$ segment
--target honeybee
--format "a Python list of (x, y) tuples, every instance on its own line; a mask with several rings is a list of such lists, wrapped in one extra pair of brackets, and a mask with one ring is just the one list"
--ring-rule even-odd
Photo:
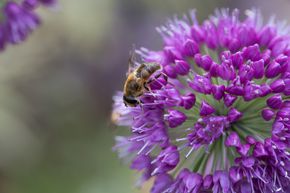
[[(146, 90), (150, 92), (150, 88), (148, 88), (149, 79), (152, 74), (161, 69), (160, 65), (156, 63), (143, 63), (133, 70), (132, 71), (129, 67), (129, 70), (126, 81), (125, 81), (123, 93), (123, 101), (126, 107), (128, 106), (133, 107), (135, 107), (142, 102), (136, 97), (139, 97), (143, 95)], [(134, 53), (130, 57), (129, 61), (129, 65), (133, 65), (134, 63)]]

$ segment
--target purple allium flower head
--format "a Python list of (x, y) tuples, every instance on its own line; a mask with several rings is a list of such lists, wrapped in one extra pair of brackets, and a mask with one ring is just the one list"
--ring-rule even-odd
[(117, 137), (117, 143), (114, 149), (118, 151), (120, 156), (131, 162), (132, 169), (143, 172), (140, 183), (154, 176), (155, 180), (151, 193), (178, 193), (209, 192), (218, 193), (285, 192), (289, 191), (290, 181), (290, 80), (290, 42), (289, 29), (272, 20), (263, 24), (261, 15), (258, 10), (247, 10), (245, 20), (240, 20), (239, 11), (235, 10), (231, 12), (227, 9), (221, 9), (202, 23), (198, 23), (194, 11), (190, 12), (190, 18), (185, 17), (172, 19), (164, 26), (157, 29), (164, 41), (164, 47), (157, 51), (153, 51), (143, 48), (136, 51), (141, 57), (144, 62), (155, 62), (161, 65), (161, 70), (153, 74), (149, 83), (150, 90), (139, 97), (141, 104), (136, 107), (125, 107), (122, 102), (122, 93), (118, 93), (113, 99), (115, 103), (112, 118), (117, 125), (130, 127), (131, 136), (126, 137)]

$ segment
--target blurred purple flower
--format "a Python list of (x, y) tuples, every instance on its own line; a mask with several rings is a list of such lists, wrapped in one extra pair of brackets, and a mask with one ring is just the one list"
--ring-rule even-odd
[(190, 12), (190, 18), (184, 17), (180, 19), (176, 18), (158, 29), (164, 41), (164, 47), (158, 51), (151, 51), (145, 48), (140, 48), (137, 52), (145, 62), (156, 62), (162, 65), (162, 72), (169, 77), (166, 81), (160, 77), (156, 80), (152, 79), (150, 86), (153, 92), (147, 92), (139, 98), (142, 102), (137, 108), (125, 107), (122, 103), (122, 94), (120, 93), (114, 97), (115, 104), (113, 114), (118, 115), (115, 123), (122, 126), (127, 126), (131, 128), (131, 137), (119, 137), (115, 148), (121, 156), (132, 162), (132, 168), (143, 172), (142, 182), (156, 175), (151, 192), (156, 193), (166, 192), (183, 193), (211, 192), (215, 193), (288, 192), (290, 184), (290, 100), (289, 95), (290, 85), (290, 42), (289, 29), (272, 20), (263, 25), (261, 16), (258, 10), (247, 10), (245, 20), (239, 20), (239, 11), (235, 10), (230, 13), (228, 9), (221, 9), (201, 24), (198, 23), (194, 11)]
[(3, 50), (7, 44), (18, 44), (26, 40), (26, 39), (40, 24), (40, 19), (38, 15), (34, 10), (40, 3), (46, 6), (52, 6), (56, 5), (56, 0), (24, 0), (19, 3), (12, 1), (8, 1), (3, 5), (2, 9), (3, 19), (0, 23), (0, 50)]
[(32, 12), (27, 10), (18, 4), (13, 2), (9, 2), (5, 5), (4, 10), (6, 21), (4, 26), (6, 30), (6, 37), (8, 42), (13, 44), (17, 44), (25, 40), (30, 33), (37, 28), (40, 23), (40, 20), (38, 16)]

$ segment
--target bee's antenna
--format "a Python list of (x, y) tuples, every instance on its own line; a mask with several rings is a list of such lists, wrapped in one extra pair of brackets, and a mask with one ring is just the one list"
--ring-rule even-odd
[(139, 101), (139, 105), (141, 109), (143, 114), (144, 114), (144, 110), (143, 103), (140, 99)]

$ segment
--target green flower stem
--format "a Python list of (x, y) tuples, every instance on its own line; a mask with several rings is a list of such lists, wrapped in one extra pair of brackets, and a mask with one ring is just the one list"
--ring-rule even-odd
[(249, 127), (245, 125), (238, 125), (236, 126), (242, 130), (245, 130), (254, 136), (261, 138), (259, 139), (262, 140), (268, 137), (270, 137), (265, 134), (266, 133), (270, 135), (270, 132), (266, 132), (262, 130), (257, 130)]
[(237, 127), (235, 126), (237, 125), (232, 125), (231, 128), (231, 130), (235, 131), (239, 136), (242, 141), (245, 141), (246, 137), (247, 137), (247, 133), (246, 133), (241, 129)]
[[(216, 157), (216, 151), (213, 151), (212, 153), (213, 159), (212, 168), (211, 169), (211, 173), (213, 173), (216, 169), (217, 160)], [(216, 147), (213, 149), (216, 150)]]
[(222, 137), (221, 142), (222, 157), (221, 161), (222, 159), (222, 165), (223, 169), (226, 169), (226, 148), (224, 144), (225, 144), (225, 136), (224, 135), (220, 136)]
[[(185, 78), (182, 78), (182, 76), (179, 80), (182, 85), (186, 88), (188, 85), (187, 81), (189, 81)], [(187, 90), (185, 89), (179, 89), (181, 90), (181, 94), (186, 94), (187, 92)], [(192, 77), (190, 77), (190, 73), (186, 76), (191, 80)]]
[(173, 170), (172, 175), (173, 177), (177, 177), (176, 176), (179, 172), (181, 168), (183, 168), (186, 161), (189, 161), (186, 159), (182, 159), (182, 162), (181, 160), (177, 167)]
[(237, 157), (236, 154), (236, 153), (233, 149), (232, 147), (226, 147), (228, 148), (224, 148), (226, 149), (227, 159), (228, 159), (230, 164), (227, 165), (228, 167), (225, 169), (229, 169), (229, 165), (230, 166), (233, 165), (235, 157)]
[(213, 145), (214, 146), (213, 151), (213, 153), (212, 151), (214, 157), (213, 159), (213, 163), (211, 172), (213, 172), (217, 169), (215, 168), (219, 168), (217, 165), (219, 157), (220, 159), (220, 154), (217, 154), (217, 152), (220, 152), (220, 147), (219, 143), (220, 139), (218, 139), (218, 141), (217, 139)]
[(202, 163), (201, 164), (199, 171), (200, 172), (203, 174), (204, 174), (206, 167), (208, 163), (210, 157), (214, 155), (214, 154), (213, 150), (215, 149), (217, 145), (217, 141), (214, 141), (213, 144), (209, 145), (209, 147), (208, 151), (205, 151), (205, 156)]
[(222, 165), (223, 165), (222, 152), (223, 147), (222, 146), (222, 139), (220, 138), (219, 137), (217, 147), (219, 149), (215, 152), (219, 152), (217, 155), (216, 153), (217, 157), (217, 169), (220, 170)]
[(217, 77), (213, 78), (211, 78), (211, 80), (214, 84), (219, 85), (219, 82)]
[(187, 116), (187, 120), (186, 121), (196, 122), (197, 121), (197, 117), (195, 116)]
[(245, 114), (251, 111), (250, 110), (250, 109), (255, 110), (253, 111), (257, 112), (257, 110), (256, 106), (262, 103), (265, 107), (265, 97), (261, 97), (263, 98), (259, 98), (251, 101), (247, 103), (243, 103), (243, 104), (240, 109), (238, 109), (239, 111), (244, 113)]
[(242, 122), (237, 122), (238, 125), (241, 125), (245, 127), (249, 127), (250, 124), (251, 129), (252, 129), (263, 132), (268, 131), (272, 130), (271, 129), (272, 122), (266, 122), (258, 121), (254, 122), (246, 121), (244, 122), (240, 121)]
[(266, 104), (260, 103), (261, 104), (257, 104), (252, 106), (243, 112), (246, 114), (247, 113), (255, 113), (259, 112), (260, 113), (263, 108), (267, 107)]
[[(206, 166), (206, 164), (208, 161), (210, 154), (211, 149), (209, 152), (205, 152), (205, 155), (199, 168), (198, 172), (204, 174)], [(210, 148), (212, 148), (211, 146)]]
[(196, 151), (192, 151), (191, 155), (187, 158), (185, 158), (185, 156), (190, 149), (192, 147), (187, 147), (189, 148), (186, 148), (182, 151), (187, 150), (185, 153), (181, 154), (180, 153), (180, 157), (182, 157), (183, 158), (175, 169), (173, 170), (172, 175), (175, 176), (179, 173), (182, 168), (190, 168), (193, 163), (195, 168), (196, 166), (196, 160), (200, 159), (201, 156), (204, 155), (204, 152), (202, 152), (201, 148), (197, 149)]
[(228, 113), (228, 109), (225, 105), (225, 104), (221, 102), (219, 103), (220, 105), (220, 115), (226, 115)]
[(239, 106), (243, 105), (243, 102), (241, 101), (241, 97), (238, 97), (236, 101), (234, 102), (233, 106), (238, 109), (242, 108)]
[(259, 133), (255, 133), (254, 131), (249, 129), (250, 128), (240, 128), (238, 129), (243, 130), (244, 133), (245, 131), (249, 134), (248, 135), (256, 136), (254, 137), (259, 141), (263, 141), (264, 138), (266, 138), (266, 136), (263, 136), (263, 135)]
[(193, 69), (193, 71), (197, 74), (202, 75), (204, 72), (202, 68), (198, 67), (194, 60), (190, 58), (189, 60), (188, 58), (188, 63), (192, 65)]
[(256, 84), (260, 85), (264, 83), (268, 80), (268, 78), (264, 76), (262, 79), (256, 79), (254, 80)]
[(205, 151), (204, 148), (199, 148), (197, 152), (198, 152), (197, 155), (194, 160), (195, 160), (193, 169), (192, 170), (193, 172), (197, 172), (201, 164), (203, 159), (204, 159), (205, 155)]
[(206, 55), (205, 54), (210, 56), (214, 62), (215, 61), (216, 63), (220, 63), (221, 61), (218, 53), (221, 53), (222, 51), (221, 52), (220, 47), (218, 51), (214, 50), (213, 50), (209, 48), (204, 44), (201, 46), (201, 51), (202, 55)]
[[(201, 105), (201, 97), (202, 99), (201, 94), (197, 93), (195, 93), (196, 97), (196, 102), (194, 103), (197, 105), (193, 107), (196, 108), (197, 108)], [(198, 107), (197, 107), (197, 106), (198, 106)]]
[(251, 120), (260, 120), (261, 118), (261, 114), (259, 113), (255, 114), (251, 114), (253, 115), (247, 114), (245, 115), (247, 116), (243, 116), (240, 120), (242, 121), (246, 121), (247, 120), (248, 121), (249, 120), (253, 121)]

